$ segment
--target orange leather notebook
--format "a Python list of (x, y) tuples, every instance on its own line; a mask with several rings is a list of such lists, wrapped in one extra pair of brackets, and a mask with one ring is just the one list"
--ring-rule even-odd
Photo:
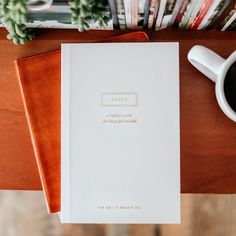
[[(15, 62), (24, 105), (36, 159), (44, 193), (46, 198), (48, 212), (51, 213), (60, 211), (60, 99), (61, 59), (60, 49), (58, 50), (16, 60)], [(147, 35), (143, 32), (134, 32), (111, 38), (110, 38), (102, 42), (148, 42), (149, 40)]]

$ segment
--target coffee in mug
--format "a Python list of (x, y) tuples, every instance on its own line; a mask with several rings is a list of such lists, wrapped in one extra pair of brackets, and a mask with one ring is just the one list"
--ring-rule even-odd
[(236, 112), (236, 62), (234, 62), (230, 67), (227, 73), (226, 74), (224, 82), (224, 91), (225, 97), (230, 107)]

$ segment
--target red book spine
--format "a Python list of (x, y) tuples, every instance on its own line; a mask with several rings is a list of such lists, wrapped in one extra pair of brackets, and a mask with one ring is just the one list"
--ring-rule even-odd
[(176, 17), (174, 24), (174, 26), (178, 26), (182, 19), (187, 8), (189, 3), (190, 3), (190, 0), (184, 0), (184, 2), (183, 2), (179, 11)]
[(205, 0), (200, 11), (198, 16), (195, 20), (191, 27), (191, 29), (192, 29), (196, 30), (201, 23), (203, 19), (208, 11), (213, 1), (214, 0)]

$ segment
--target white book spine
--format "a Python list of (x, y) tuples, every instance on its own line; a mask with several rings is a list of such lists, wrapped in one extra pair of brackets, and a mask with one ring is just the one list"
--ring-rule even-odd
[(156, 30), (160, 30), (163, 16), (165, 9), (167, 1), (168, 0), (161, 0), (160, 3), (160, 5), (157, 19), (156, 24)]
[(161, 28), (162, 29), (164, 29), (168, 27), (170, 20), (171, 22), (172, 15), (168, 15), (164, 16), (162, 21)]
[(132, 21), (131, 8), (131, 0), (124, 0), (125, 15), (127, 28), (130, 29), (131, 29), (132, 25)]
[(171, 0), (173, 1), (168, 0), (165, 8), (164, 14), (161, 25), (161, 29), (163, 29), (167, 28), (170, 23), (170, 22), (172, 18), (174, 8), (176, 1), (177, 0)]
[(61, 63), (62, 72), (61, 87), (61, 141), (64, 145), (61, 145), (61, 184), (65, 189), (65, 191), (61, 191), (61, 213), (60, 217), (62, 222), (70, 222), (70, 211), (71, 207), (70, 200), (71, 200), (70, 193), (70, 185), (71, 187), (70, 178), (70, 80), (70, 65), (70, 45), (66, 44), (62, 44), (62, 53), (63, 55)]

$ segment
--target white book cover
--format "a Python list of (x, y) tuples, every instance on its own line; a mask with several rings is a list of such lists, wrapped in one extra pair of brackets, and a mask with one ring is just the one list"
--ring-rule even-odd
[(111, 43), (99, 44), (62, 44), (61, 121), (61, 219), (62, 223), (180, 223), (180, 150), (179, 105), (179, 48), (178, 43)]

